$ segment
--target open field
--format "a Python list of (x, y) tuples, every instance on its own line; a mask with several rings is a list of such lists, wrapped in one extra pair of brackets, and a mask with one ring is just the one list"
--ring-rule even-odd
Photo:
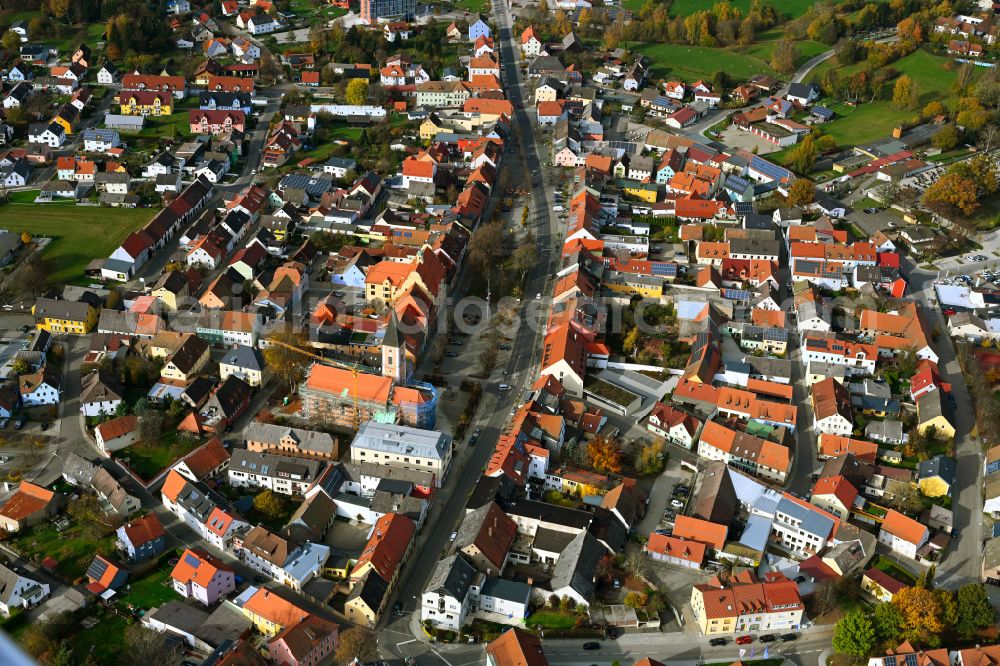
[(688, 82), (693, 82), (701, 78), (709, 79), (718, 71), (723, 70), (734, 80), (741, 81), (755, 74), (764, 74), (775, 75), (774, 71), (765, 60), (750, 53), (744, 54), (734, 50), (672, 44), (637, 43), (629, 46), (632, 50), (643, 53), (653, 61), (651, 69), (652, 79), (679, 78)]
[(57, 571), (68, 580), (72, 581), (84, 574), (95, 554), (109, 555), (114, 553), (114, 534), (97, 540), (73, 518), (70, 527), (59, 533), (51, 523), (41, 523), (16, 536), (12, 540), (17, 550), (28, 559), (33, 559), (37, 555), (39, 561), (46, 556), (52, 557), (58, 561)]
[(82, 282), (85, 266), (95, 258), (109, 256), (130, 233), (140, 228), (154, 216), (157, 211), (150, 209), (133, 209), (92, 206), (68, 206), (55, 204), (25, 204), (11, 203), (0, 207), (0, 228), (19, 233), (26, 231), (34, 235), (54, 238), (43, 255), (53, 269), (50, 278), (51, 283)]
[[(888, 136), (893, 128), (901, 122), (910, 121), (918, 110), (898, 109), (891, 105), (893, 82), (888, 82), (879, 99), (872, 103), (864, 103), (855, 108), (830, 100), (828, 106), (837, 113), (838, 118), (822, 126), (823, 132), (831, 134), (840, 146), (858, 145)], [(933, 100), (948, 101), (951, 97), (950, 90), (954, 77), (954, 72), (944, 69), (943, 65), (950, 60), (921, 49), (895, 62), (891, 66), (902, 74), (907, 74), (917, 83), (920, 93), (920, 104), (924, 105)], [(826, 70), (837, 67), (829, 61), (820, 65), (812, 77), (812, 81), (818, 81)], [(862, 69), (862, 64), (837, 69), (844, 77)]]
[[(764, 3), (775, 7), (781, 15), (792, 18), (800, 17), (808, 11), (815, 3), (811, 0), (770, 0)], [(670, 11), (671, 15), (686, 16), (702, 10), (710, 10), (716, 0), (673, 0)], [(734, 7), (740, 9), (746, 15), (751, 5), (751, 0), (731, 0), (730, 4)]]
[(198, 444), (192, 444), (188, 438), (180, 439), (175, 431), (166, 433), (157, 444), (153, 445), (143, 442), (134, 444), (123, 451), (120, 457), (127, 458), (129, 467), (144, 479), (150, 480), (166, 467), (195, 448)]

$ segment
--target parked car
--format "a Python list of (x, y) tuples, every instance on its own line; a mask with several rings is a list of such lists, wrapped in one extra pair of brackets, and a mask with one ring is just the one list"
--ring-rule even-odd
[(683, 508), (684, 504), (684, 502), (676, 498), (671, 500), (671, 506), (678, 508)]
[(470, 438), (469, 443), (470, 445), (474, 445), (477, 441), (479, 437), (480, 433), (480, 428), (477, 427), (473, 432)]
[(709, 642), (711, 646), (723, 646), (728, 644), (727, 638), (717, 637), (716, 638), (712, 638)]
[(749, 635), (744, 635), (735, 639), (736, 644), (740, 645), (744, 645), (753, 643), (753, 637)]
[(19, 430), (23, 428), (26, 422), (26, 418), (23, 414), (18, 416), (15, 422), (14, 427), (15, 430)]
[(456, 358), (460, 355), (458, 353), (449, 351), (450, 352), (446, 352), (445, 356), (449, 358)]
[(787, 642), (796, 640), (800, 636), (795, 633), (788, 633), (780, 636), (780, 640), (783, 642)]
[(768, 634), (759, 636), (759, 641), (762, 643), (768, 643), (775, 642), (776, 638), (774, 635)]
[(449, 539), (450, 542), (454, 542), (457, 538), (457, 531), (453, 531), (450, 536)]
[(942, 313), (946, 316), (953, 316), (956, 314), (956, 310), (952, 308), (947, 308), (942, 311)]
[(583, 644), (582, 648), (585, 650), (596, 650), (600, 649), (600, 643), (595, 641), (591, 641)]

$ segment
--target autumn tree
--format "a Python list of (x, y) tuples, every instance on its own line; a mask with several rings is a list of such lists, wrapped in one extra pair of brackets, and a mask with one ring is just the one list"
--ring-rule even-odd
[(538, 257), (536, 245), (533, 238), (521, 244), (514, 253), (511, 259), (513, 269), (517, 271), (523, 281), (526, 275), (538, 262)]
[(971, 178), (955, 173), (949, 173), (937, 180), (925, 190), (922, 200), (923, 204), (930, 210), (945, 217), (950, 217), (959, 213), (969, 216), (978, 209), (979, 203), (976, 185)]
[(639, 473), (645, 475), (652, 475), (661, 473), (665, 467), (663, 445), (658, 442), (654, 441), (638, 447), (636, 451), (634, 464)]
[(789, 163), (796, 172), (805, 175), (811, 172), (814, 166), (818, 156), (818, 149), (815, 138), (810, 134), (805, 137), (802, 141), (790, 151), (788, 157)]
[(342, 666), (346, 666), (356, 659), (362, 662), (368, 662), (377, 658), (378, 654), (375, 634), (368, 629), (361, 627), (352, 627), (339, 633), (337, 648), (335, 652), (335, 661)]
[(312, 361), (307, 354), (313, 353), (305, 336), (299, 332), (289, 331), (283, 331), (274, 333), (268, 337), (269, 343), (263, 351), (264, 357), (267, 367), (279, 377), (292, 389), (305, 377), (307, 367)]
[(70, 7), (70, 0), (49, 0), (48, 4), (50, 12), (58, 19), (65, 20)]
[(783, 74), (789, 74), (794, 71), (796, 62), (799, 56), (798, 50), (793, 41), (783, 37), (775, 46), (772, 52), (770, 64), (774, 69)]
[(628, 592), (624, 599), (624, 604), (634, 609), (640, 609), (645, 607), (648, 601), (647, 595), (643, 593), (635, 591)]
[(969, 583), (958, 589), (957, 596), (958, 619), (956, 626), (959, 635), (966, 639), (970, 639), (980, 630), (993, 625), (996, 621), (996, 611), (990, 603), (984, 586), (979, 583)]
[(601, 473), (619, 473), (621, 470), (621, 451), (616, 440), (603, 436), (597, 436), (587, 445), (587, 458), (590, 465), (593, 469)]
[(892, 99), (893, 105), (900, 109), (915, 108), (919, 99), (918, 87), (916, 82), (912, 80), (909, 76), (904, 74), (897, 79), (893, 89), (893, 95)]
[(20, 43), (20, 35), (12, 30), (8, 30), (0, 40), (0, 45), (5, 50), (12, 53), (19, 51)]
[(358, 78), (352, 78), (347, 84), (345, 92), (345, 97), (348, 104), (361, 106), (366, 103), (368, 96), (368, 89), (369, 85), (367, 80)]
[(914, 586), (901, 589), (896, 595), (892, 601), (899, 609), (903, 619), (901, 634), (901, 639), (926, 645), (935, 645), (939, 635), (945, 629), (942, 620), (942, 609), (939, 598), (932, 590), (926, 588)]
[(813, 184), (810, 180), (803, 178), (799, 178), (793, 182), (789, 189), (787, 200), (789, 206), (805, 206), (813, 203), (815, 196), (815, 188)]
[(872, 651), (875, 646), (876, 636), (872, 621), (862, 609), (856, 609), (847, 613), (836, 623), (832, 640), (832, 645), (838, 653), (850, 655), (856, 657), (867, 657)]
[(946, 110), (943, 104), (937, 100), (933, 100), (927, 103), (923, 108), (922, 112), (922, 116), (926, 118), (932, 118), (939, 115), (945, 114)]
[(269, 489), (266, 489), (254, 496), (253, 503), (254, 508), (261, 513), (269, 518), (276, 519), (282, 516), (287, 512), (285, 499)]

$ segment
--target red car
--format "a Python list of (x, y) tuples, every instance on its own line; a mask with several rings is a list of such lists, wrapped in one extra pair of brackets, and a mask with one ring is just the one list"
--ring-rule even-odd
[(952, 316), (956, 314), (956, 310), (955, 310), (951, 308), (947, 308), (942, 311), (942, 313), (946, 316)]
[(735, 639), (736, 644), (741, 645), (751, 644), (754, 640), (752, 636), (745, 635), (739, 637)]

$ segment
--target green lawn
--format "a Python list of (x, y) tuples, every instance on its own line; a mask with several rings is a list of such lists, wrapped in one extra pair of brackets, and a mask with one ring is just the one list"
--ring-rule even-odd
[(189, 108), (164, 116), (147, 116), (142, 130), (138, 132), (122, 132), (122, 135), (127, 137), (134, 136), (146, 138), (156, 137), (181, 138), (191, 137)]
[[(802, 40), (794, 43), (800, 54), (796, 64), (801, 65), (811, 58), (827, 51), (831, 48), (822, 43), (811, 40)], [(766, 63), (770, 62), (771, 55), (780, 35), (775, 38), (765, 41), (760, 41), (750, 46), (748, 50), (748, 54)]]
[(453, 5), (456, 9), (466, 11), (472, 13), (485, 13), (489, 11), (490, 4), (488, 0), (454, 0)]
[(887, 558), (879, 556), (872, 564), (873, 567), (891, 576), (904, 583), (912, 584), (916, 582), (915, 577), (909, 572), (898, 565), (894, 562)]
[(735, 50), (671, 44), (638, 43), (630, 45), (631, 49), (649, 57), (653, 63), (651, 69), (653, 78), (678, 78), (691, 83), (699, 79), (710, 79), (717, 71), (724, 70), (733, 80), (741, 81), (755, 74), (764, 74), (775, 75), (774, 71), (765, 60), (750, 53), (743, 54)]
[(198, 444), (190, 444), (188, 439), (178, 439), (176, 431), (166, 433), (159, 443), (153, 445), (142, 443), (134, 444), (118, 453), (119, 457), (129, 459), (127, 465), (141, 477), (148, 480), (152, 478), (166, 467), (195, 448)]
[(170, 600), (178, 599), (178, 595), (173, 589), (170, 582), (170, 568), (165, 565), (164, 570), (156, 570), (138, 581), (129, 581), (130, 588), (128, 592), (122, 595), (118, 604), (123, 610), (127, 609), (127, 604), (131, 604), (136, 608), (147, 610), (157, 607)]
[(112, 664), (118, 662), (124, 641), (124, 633), (127, 626), (126, 620), (96, 605), (90, 612), (93, 616), (98, 618), (98, 623), (91, 628), (82, 630), (69, 639), (69, 643), (73, 650), (73, 655), (79, 664), (83, 662), (89, 654), (94, 658), (91, 663), (104, 664)]
[(44, 256), (52, 268), (50, 279), (52, 283), (85, 282), (83, 273), (86, 266), (92, 259), (109, 256), (129, 234), (145, 225), (157, 212), (150, 209), (132, 209), (91, 206), (75, 206), (70, 210), (63, 204), (28, 204), (10, 203), (0, 207), (0, 228), (19, 233), (26, 231), (35, 236), (54, 238), (44, 252)]
[[(823, 131), (831, 135), (842, 147), (862, 144), (888, 136), (894, 127), (900, 123), (910, 121), (919, 110), (898, 109), (891, 105), (892, 82), (888, 82), (879, 99), (871, 104), (860, 104), (856, 109), (831, 100), (825, 100), (837, 114), (838, 118), (821, 126)], [(944, 70), (943, 65), (950, 60), (923, 50), (919, 50), (890, 65), (896, 70), (911, 77), (919, 86), (921, 107), (933, 100), (948, 100), (952, 98), (950, 90), (955, 72)], [(824, 72), (832, 68), (836, 68), (836, 64), (828, 61), (818, 66), (811, 79), (816, 81), (822, 78)], [(862, 68), (861, 64), (837, 69), (846, 77)]]
[(11, 540), (15, 547), (23, 556), (38, 562), (46, 556), (51, 556), (59, 562), (57, 571), (67, 579), (72, 581), (85, 574), (87, 568), (96, 554), (109, 555), (115, 552), (113, 533), (97, 540), (85, 532), (84, 527), (72, 520), (70, 527), (61, 533), (56, 531), (55, 527), (48, 523), (36, 525), (23, 534), (18, 535)]
[(548, 609), (540, 610), (529, 616), (525, 621), (525, 626), (533, 629), (539, 625), (544, 629), (549, 629), (566, 630), (574, 627), (578, 616), (574, 613)]

